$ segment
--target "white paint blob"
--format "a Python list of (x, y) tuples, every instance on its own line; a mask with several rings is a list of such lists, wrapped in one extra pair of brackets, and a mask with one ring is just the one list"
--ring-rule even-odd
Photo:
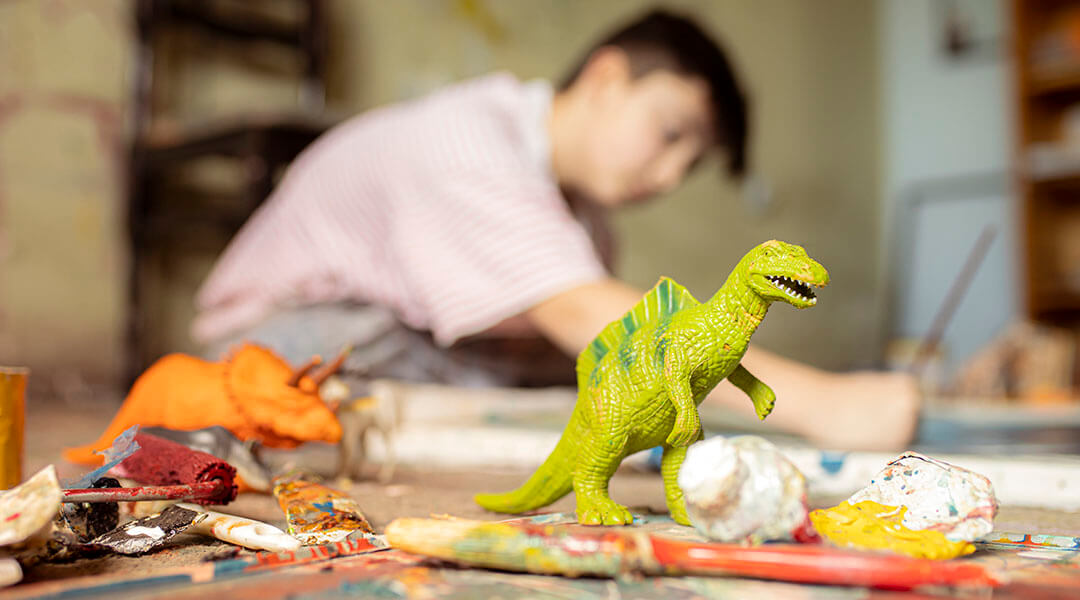
[(802, 474), (773, 444), (758, 436), (739, 436), (731, 438), (714, 437), (690, 446), (678, 476), (678, 483), (684, 494), (691, 523), (705, 536), (716, 541), (754, 543), (772, 540), (791, 540), (807, 523), (806, 483)]

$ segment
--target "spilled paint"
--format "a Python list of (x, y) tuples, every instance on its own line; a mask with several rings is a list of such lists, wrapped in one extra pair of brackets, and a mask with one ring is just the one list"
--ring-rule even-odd
[(820, 535), (836, 546), (866, 550), (883, 550), (913, 557), (939, 560), (953, 558), (974, 552), (975, 546), (967, 541), (949, 541), (941, 531), (911, 529), (903, 525), (904, 516), (908, 509), (904, 506), (890, 506), (867, 500), (852, 504), (846, 501), (833, 508), (814, 510), (808, 516)]

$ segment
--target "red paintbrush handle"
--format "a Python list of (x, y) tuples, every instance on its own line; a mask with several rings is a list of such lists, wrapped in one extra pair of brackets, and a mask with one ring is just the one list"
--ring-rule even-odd
[(213, 499), (222, 493), (223, 482), (215, 480), (187, 485), (153, 486), (148, 486), (124, 488), (106, 488), (72, 489), (63, 490), (63, 502), (69, 503), (80, 502), (90, 502), (88, 503), (186, 499), (194, 500), (205, 499)]
[(927, 585), (998, 587), (1002, 583), (984, 567), (976, 563), (939, 561), (898, 556), (857, 553), (818, 546), (794, 545), (769, 545), (750, 547), (726, 544), (702, 544), (650, 536), (654, 558), (664, 571), (671, 574), (732, 575), (805, 583), (849, 585), (905, 590)]

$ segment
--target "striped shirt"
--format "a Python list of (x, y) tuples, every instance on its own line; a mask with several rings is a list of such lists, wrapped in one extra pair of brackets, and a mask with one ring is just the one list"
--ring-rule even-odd
[(495, 74), (449, 87), (421, 99), (377, 109), (352, 118), (328, 132), (297, 157), (277, 188), (234, 238), (197, 294), (198, 315), (192, 327), (193, 338), (205, 344), (252, 326), (275, 311), (297, 306), (348, 301), (375, 303), (390, 307), (407, 326), (432, 332), (437, 343), (448, 346), (461, 337), (484, 331), (560, 292), (607, 276), (585, 228), (572, 215), (551, 171), (547, 126), (553, 91), (545, 81), (523, 83), (506, 74)]

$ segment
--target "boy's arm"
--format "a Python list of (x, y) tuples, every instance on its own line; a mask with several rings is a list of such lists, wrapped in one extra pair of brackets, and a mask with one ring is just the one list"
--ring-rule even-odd
[(608, 278), (573, 288), (558, 294), (536, 305), (526, 312), (526, 316), (543, 335), (569, 356), (576, 357), (600, 332), (610, 322), (626, 313), (643, 295), (642, 291), (612, 278)]
[[(740, 363), (776, 392), (775, 408), (766, 422), (779, 428), (797, 433), (824, 447), (891, 450), (898, 449), (909, 442), (914, 432), (920, 400), (915, 380), (906, 374), (880, 372), (830, 373), (785, 358), (751, 346)], [(610, 322), (625, 313), (641, 298), (644, 292), (612, 278), (608, 278), (567, 290), (540, 303), (526, 312), (528, 318), (541, 333), (573, 358)], [(705, 401), (722, 405), (742, 414), (754, 415), (754, 408), (743, 393), (728, 382), (721, 382)]]

